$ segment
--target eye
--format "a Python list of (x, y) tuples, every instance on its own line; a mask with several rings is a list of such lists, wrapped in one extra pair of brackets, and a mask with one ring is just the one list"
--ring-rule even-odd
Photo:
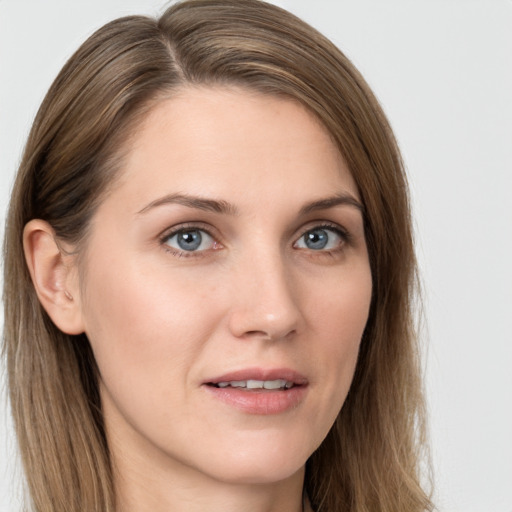
[(328, 226), (319, 226), (305, 232), (297, 241), (294, 246), (301, 249), (307, 249), (315, 251), (324, 251), (335, 250), (341, 246), (345, 238), (341, 230)]
[(167, 246), (181, 252), (196, 252), (208, 250), (216, 247), (216, 243), (212, 236), (202, 229), (195, 229), (181, 229), (165, 237), (163, 243)]

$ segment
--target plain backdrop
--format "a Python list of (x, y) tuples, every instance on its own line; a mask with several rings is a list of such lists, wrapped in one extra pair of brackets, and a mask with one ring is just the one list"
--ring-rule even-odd
[[(429, 405), (437, 503), (442, 512), (512, 512), (512, 94), (512, 0), (284, 0), (276, 3), (294, 12), (329, 36), (356, 64), (375, 91), (393, 125), (408, 168), (415, 218), (418, 256), (425, 290), (425, 315), (428, 328), (423, 334), (427, 396)], [(9, 190), (33, 116), (47, 89), (66, 59), (92, 31), (113, 18), (134, 13), (159, 14), (164, 2), (155, 0), (0, 0), (0, 219), (2, 233)], [(4, 392), (0, 404), (0, 512), (19, 511), (20, 488), (15, 444)]]

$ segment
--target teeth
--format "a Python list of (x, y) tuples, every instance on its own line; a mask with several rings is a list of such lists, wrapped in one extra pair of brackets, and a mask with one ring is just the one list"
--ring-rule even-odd
[(265, 381), (262, 386), (266, 389), (276, 389), (283, 388), (285, 387), (287, 383), (285, 380), (280, 379), (276, 380), (270, 381)]
[(265, 381), (255, 380), (248, 380), (246, 386), (249, 389), (259, 389), (263, 388), (264, 382)]
[(289, 389), (293, 386), (293, 382), (290, 382), (283, 379), (271, 380), (266, 381), (258, 380), (250, 380), (244, 381), (232, 381), (220, 382), (216, 384), (218, 388), (234, 387), (252, 389), (266, 389), (270, 390), (281, 389)]

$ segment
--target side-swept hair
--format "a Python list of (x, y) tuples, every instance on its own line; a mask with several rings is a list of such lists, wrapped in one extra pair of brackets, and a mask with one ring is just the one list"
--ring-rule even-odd
[(294, 98), (308, 108), (325, 125), (349, 167), (364, 203), (365, 226), (373, 283), (372, 305), (361, 345), (354, 380), (345, 403), (328, 436), (306, 464), (305, 488), (317, 512), (418, 512), (432, 509), (429, 499), (420, 484), (420, 464), (425, 444), (424, 409), (412, 307), (415, 291), (415, 266), (407, 185), (400, 154), (388, 122), (374, 95), (350, 61), (326, 38), (287, 11), (257, 0), (188, 0), (172, 6), (158, 19), (136, 16), (118, 19), (97, 30), (71, 57), (47, 93), (30, 132), (11, 198), (4, 245), (4, 353), (7, 359), (10, 399), (33, 510), (41, 512), (115, 512), (115, 500), (112, 473), (101, 411), (96, 365), (86, 336), (68, 336), (57, 329), (39, 303), (24, 260), (21, 234), (26, 223), (37, 217), (50, 223), (59, 239), (78, 245), (87, 243), (87, 229), (98, 205), (122, 169), (123, 149), (149, 111), (164, 98), (171, 98), (178, 89), (192, 85), (234, 85), (268, 94)]

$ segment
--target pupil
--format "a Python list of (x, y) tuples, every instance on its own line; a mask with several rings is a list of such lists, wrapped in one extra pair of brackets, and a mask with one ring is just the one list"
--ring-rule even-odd
[(180, 248), (186, 251), (192, 251), (197, 249), (201, 245), (202, 239), (201, 233), (197, 230), (193, 230), (195, 231), (190, 231), (179, 233), (177, 239), (178, 244)]
[(327, 245), (328, 239), (328, 233), (324, 230), (317, 230), (309, 232), (305, 235), (306, 239), (305, 242), (307, 247), (311, 249), (317, 250), (322, 249)]

